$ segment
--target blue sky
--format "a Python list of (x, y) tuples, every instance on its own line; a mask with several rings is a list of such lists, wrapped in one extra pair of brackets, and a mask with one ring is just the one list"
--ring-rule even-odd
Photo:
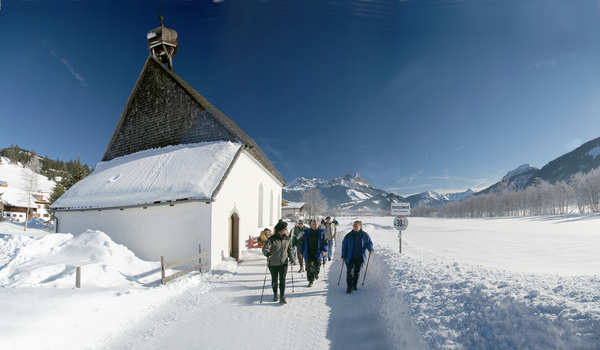
[(457, 190), (488, 185), (519, 164), (530, 163), (539, 167), (583, 142), (600, 136), (600, 9), (597, 1), (537, 0), (360, 0), (336, 1), (297, 0), (151, 1), (129, 1), (126, 6), (116, 1), (1, 1), (0, 30), (4, 36), (0, 73), (0, 148), (14, 143), (52, 157), (71, 159), (80, 154), (85, 163), (94, 164), (101, 158), (131, 90), (148, 54), (145, 33), (156, 26), (158, 14), (161, 9), (167, 26), (178, 30), (180, 47), (174, 61), (175, 72), (243, 128), (260, 145), (288, 181), (298, 176), (330, 178), (357, 171), (374, 185), (404, 194), (430, 190)]

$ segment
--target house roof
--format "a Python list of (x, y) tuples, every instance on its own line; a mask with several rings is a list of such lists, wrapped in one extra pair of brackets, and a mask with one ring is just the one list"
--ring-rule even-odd
[(214, 106), (176, 74), (171, 71), (153, 56), (149, 56), (131, 94), (102, 160), (107, 162), (111, 159), (143, 150), (173, 145), (222, 140), (240, 143), (284, 186), (285, 181), (253, 139), (249, 136), (234, 122)]
[(34, 199), (30, 197), (28, 192), (17, 188), (4, 188), (0, 193), (0, 201), (4, 204), (8, 206), (28, 208), (35, 208)]
[(98, 163), (92, 173), (74, 185), (52, 204), (51, 208), (59, 210), (93, 209), (147, 205), (155, 203), (182, 200), (211, 200), (240, 152), (244, 149), (242, 144), (225, 141), (218, 141), (170, 146), (142, 151)]
[(282, 209), (301, 209), (306, 204), (303, 202), (288, 202), (287, 205), (283, 206)]

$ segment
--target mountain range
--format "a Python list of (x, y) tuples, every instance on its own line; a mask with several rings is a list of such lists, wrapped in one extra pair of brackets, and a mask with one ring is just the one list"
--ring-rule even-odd
[(462, 200), (471, 196), (474, 192), (470, 189), (464, 192), (448, 194), (440, 194), (436, 192), (430, 191), (404, 197), (372, 186), (358, 174), (348, 174), (330, 180), (319, 178), (312, 178), (298, 177), (283, 189), (283, 198), (288, 201), (295, 202), (301, 202), (305, 192), (316, 187), (327, 201), (329, 211), (337, 213), (368, 213), (379, 214), (389, 212), (391, 203), (410, 202), (412, 207), (427, 205), (433, 206), (442, 205), (454, 201)]
[(600, 138), (596, 138), (553, 160), (540, 169), (528, 164), (524, 164), (510, 171), (499, 181), (479, 192), (468, 189), (463, 192), (443, 194), (432, 191), (428, 191), (408, 196), (401, 196), (372, 186), (358, 174), (349, 174), (330, 180), (319, 178), (312, 178), (298, 177), (283, 189), (283, 198), (288, 201), (301, 202), (305, 192), (312, 188), (318, 188), (327, 201), (330, 212), (347, 213), (370, 213), (377, 214), (389, 212), (390, 204), (394, 202), (409, 202), (411, 207), (426, 206), (438, 206), (453, 202), (465, 200), (471, 196), (506, 191), (519, 191), (542, 180), (552, 183), (559, 181), (567, 181), (575, 174), (581, 172), (587, 172), (600, 166)]

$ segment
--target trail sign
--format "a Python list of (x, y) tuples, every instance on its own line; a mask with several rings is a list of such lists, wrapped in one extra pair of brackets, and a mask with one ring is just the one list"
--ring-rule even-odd
[(408, 225), (408, 220), (406, 217), (398, 216), (394, 219), (394, 226), (397, 230), (402, 231), (407, 229)]
[(410, 211), (410, 203), (393, 203), (392, 201), (391, 206), (391, 215), (396, 216), (409, 216), (411, 212)]

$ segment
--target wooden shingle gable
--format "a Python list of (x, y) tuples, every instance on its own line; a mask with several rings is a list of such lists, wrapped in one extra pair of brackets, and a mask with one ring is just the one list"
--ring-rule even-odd
[(182, 79), (163, 65), (154, 56), (149, 56), (131, 93), (124, 110), (102, 159), (104, 161), (143, 150), (173, 145), (222, 140), (240, 142), (245, 145), (247, 150), (284, 186), (285, 182), (260, 148), (242, 129), (223, 113), (216, 108)]

